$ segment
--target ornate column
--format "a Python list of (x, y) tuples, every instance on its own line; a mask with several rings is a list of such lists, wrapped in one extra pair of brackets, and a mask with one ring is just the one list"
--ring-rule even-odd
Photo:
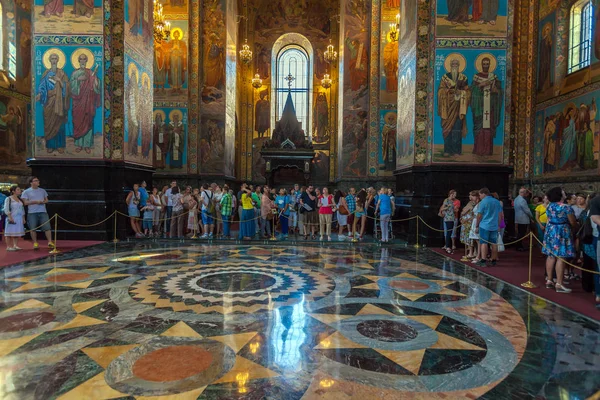
[[(90, 224), (100, 221), (117, 209), (124, 210), (125, 188), (144, 179), (151, 185), (153, 156), (152, 151), (152, 89), (153, 75), (152, 60), (153, 2), (149, 0), (132, 0), (125, 2), (105, 2), (95, 0), (93, 9), (79, 2), (76, 6), (36, 0), (34, 4), (33, 35), (33, 90), (32, 103), (34, 126), (33, 155), (28, 164), (50, 194), (50, 211), (79, 224)], [(103, 239), (112, 237), (112, 221), (93, 228), (79, 228), (61, 223), (61, 233), (69, 237)], [(121, 220), (121, 234), (126, 224)], [(64, 32), (70, 35), (60, 35), (55, 32)]]
[[(512, 170), (509, 164), (509, 135), (511, 124), (511, 101), (512, 65), (506, 61), (511, 60), (512, 38), (513, 1), (500, 0), (497, 9), (491, 9), (489, 2), (483, 2), (483, 9), (475, 12), (462, 10), (448, 10), (446, 2), (418, 2), (416, 57), (401, 60), (400, 70), (416, 68), (414, 126), (400, 121), (398, 125), (399, 135), (406, 138), (411, 150), (401, 161), (396, 172), (397, 192), (405, 197), (410, 206), (403, 208), (404, 217), (419, 215), (431, 226), (438, 227), (437, 210), (450, 189), (458, 190), (461, 201), (466, 201), (469, 191), (485, 186), (505, 197), (508, 191), (508, 179)], [(441, 236), (433, 231), (419, 230), (428, 239)], [(408, 88), (400, 89), (399, 93), (410, 92), (413, 83), (409, 83)], [(408, 232), (416, 232), (416, 226), (412, 223)], [(409, 113), (409, 122), (413, 117)]]

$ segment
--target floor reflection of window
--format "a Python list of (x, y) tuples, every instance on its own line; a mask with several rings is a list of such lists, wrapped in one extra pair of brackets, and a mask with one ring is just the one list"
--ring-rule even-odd
[(304, 311), (305, 302), (303, 297), (301, 302), (291, 307), (284, 307), (274, 310), (273, 316), (272, 327), (269, 337), (273, 354), (273, 360), (275, 364), (282, 368), (291, 369), (298, 368), (302, 358), (301, 352), (307, 336), (305, 332), (306, 318), (309, 318)]

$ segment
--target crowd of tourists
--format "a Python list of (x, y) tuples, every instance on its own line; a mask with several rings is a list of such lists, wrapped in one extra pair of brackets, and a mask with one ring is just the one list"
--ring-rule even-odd
[[(351, 187), (347, 193), (340, 189), (330, 193), (327, 187), (317, 188), (312, 185), (299, 187), (298, 183), (289, 189), (284, 187), (277, 189), (258, 185), (242, 184), (237, 194), (227, 185), (205, 184), (200, 188), (180, 188), (175, 180), (170, 185), (148, 191), (146, 183), (136, 184), (126, 198), (131, 227), (136, 237), (168, 237), (173, 238), (196, 237), (203, 239), (232, 239), (231, 224), (239, 221), (238, 239), (270, 238), (276, 236), (283, 240), (291, 234), (308, 239), (316, 240), (331, 241), (332, 236), (341, 241), (354, 238), (362, 240), (369, 231), (384, 243), (391, 239), (391, 221), (395, 208), (395, 199), (391, 189), (383, 187), (378, 190), (371, 187), (357, 191)], [(335, 226), (337, 233), (331, 233)]]
[(30, 187), (24, 190), (17, 185), (11, 186), (7, 194), (0, 194), (0, 212), (1, 218), (0, 227), (3, 227), (3, 235), (7, 244), (7, 251), (13, 252), (23, 250), (18, 245), (19, 239), (26, 235), (26, 226), (32, 238), (34, 251), (40, 248), (37, 239), (37, 230), (43, 232), (48, 242), (48, 248), (53, 249), (55, 246), (51, 239), (51, 235), (49, 218), (46, 207), (48, 200), (48, 193), (40, 187), (40, 180), (36, 177), (30, 177), (28, 180)]
[[(514, 209), (515, 237), (515, 251), (528, 251), (524, 244), (525, 239), (531, 232), (536, 238), (531, 238), (533, 246), (546, 258), (545, 279), (545, 287), (560, 293), (571, 293), (569, 286), (574, 280), (581, 280), (584, 290), (595, 293), (596, 306), (600, 308), (600, 275), (583, 271), (580, 275), (574, 265), (590, 271), (599, 271), (598, 228), (600, 221), (600, 193), (582, 194), (567, 194), (561, 187), (554, 187), (542, 195), (533, 195), (527, 188), (520, 188), (518, 196), (513, 200), (510, 196), (508, 208)], [(500, 252), (505, 251), (504, 238), (507, 225), (504, 213), (504, 204), (500, 201), (497, 193), (490, 193), (488, 189), (469, 192), (469, 201), (462, 209), (455, 190), (451, 190), (439, 209), (439, 216), (443, 219), (445, 244), (443, 249), (450, 254), (456, 252), (457, 239), (466, 247), (466, 256), (474, 264), (481, 267), (496, 266)]]

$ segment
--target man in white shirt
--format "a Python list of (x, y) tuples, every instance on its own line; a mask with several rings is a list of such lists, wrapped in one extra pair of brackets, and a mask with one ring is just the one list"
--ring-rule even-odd
[[(519, 191), (519, 196), (516, 197), (514, 201), (515, 223), (517, 226), (517, 232), (518, 238), (522, 238), (527, 235), (527, 231), (533, 218), (533, 216), (527, 202), (526, 197), (529, 191), (525, 188), (521, 188)], [(522, 240), (517, 243), (516, 251), (525, 251)]]
[(205, 239), (213, 237), (214, 221), (214, 215), (210, 211), (210, 205), (214, 199), (214, 194), (212, 190), (212, 184), (210, 188), (206, 183), (202, 186), (201, 199), (201, 204), (202, 218), (204, 233), (202, 237)]
[(46, 238), (48, 242), (48, 248), (54, 248), (55, 246), (52, 241), (50, 228), (49, 217), (46, 208), (46, 203), (48, 203), (48, 195), (46, 191), (39, 187), (40, 182), (38, 178), (34, 176), (29, 178), (30, 188), (27, 189), (22, 193), (21, 198), (26, 206), (28, 207), (27, 219), (28, 227), (31, 231), (30, 233), (33, 241), (33, 249), (38, 251), (39, 247), (37, 240), (37, 234), (36, 230), (40, 230), (45, 233)]
[(174, 181), (172, 181), (170, 187), (166, 190), (165, 195), (167, 199), (166, 213), (165, 230), (165, 235), (168, 235), (170, 231), (172, 212), (173, 207), (172, 198), (172, 190), (176, 185), (177, 187), (177, 183), (174, 179)]

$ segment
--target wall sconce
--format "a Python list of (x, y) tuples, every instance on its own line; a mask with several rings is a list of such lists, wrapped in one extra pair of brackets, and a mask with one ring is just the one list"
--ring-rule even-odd
[(321, 81), (321, 86), (326, 89), (329, 89), (332, 85), (332, 81), (329, 74), (324, 74), (324, 76), (322, 80)]
[(252, 86), (256, 89), (260, 89), (258, 88), (262, 87), (262, 80), (260, 77), (259, 73), (257, 72), (252, 80)]

